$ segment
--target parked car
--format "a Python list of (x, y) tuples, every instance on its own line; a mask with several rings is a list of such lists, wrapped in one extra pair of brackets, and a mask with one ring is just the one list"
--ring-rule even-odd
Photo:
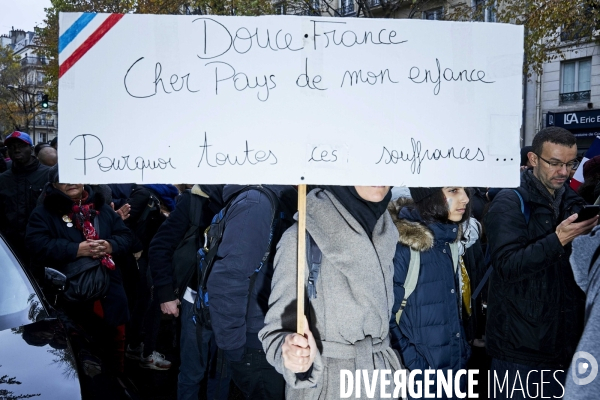
[(103, 362), (92, 334), (86, 332), (80, 327), (59, 308), (54, 307), (56, 291), (64, 281), (64, 276), (54, 270), (55, 283), (48, 282), (48, 286), (44, 285), (44, 293), (35, 280), (31, 278), (0, 235), (0, 320), (0, 399), (29, 398), (72, 400), (70, 399), (138, 399), (136, 387), (123, 375), (110, 370)]

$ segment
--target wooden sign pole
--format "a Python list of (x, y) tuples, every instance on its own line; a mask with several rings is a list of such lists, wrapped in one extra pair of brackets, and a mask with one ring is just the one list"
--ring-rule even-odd
[(302, 184), (298, 186), (298, 249), (297, 294), (297, 333), (304, 336), (304, 314), (305, 286), (306, 250), (306, 185)]

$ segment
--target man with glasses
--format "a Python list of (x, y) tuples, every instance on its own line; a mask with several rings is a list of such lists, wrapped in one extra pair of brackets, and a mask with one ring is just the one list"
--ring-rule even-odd
[[(562, 128), (551, 127), (541, 130), (534, 138), (531, 151), (527, 155), (532, 168), (522, 171), (520, 188), (504, 189), (495, 198), (484, 221), (493, 268), (489, 286), (486, 340), (487, 351), (492, 357), (490, 381), (490, 398), (502, 399), (507, 398), (517, 399), (540, 398), (542, 389), (544, 398), (562, 398), (567, 370), (582, 332), (585, 301), (584, 294), (575, 282), (569, 262), (572, 239), (588, 232), (597, 224), (598, 216), (582, 222), (575, 222), (578, 213), (585, 203), (568, 185), (570, 171), (578, 166), (576, 139), (570, 132)], [(500, 389), (506, 377), (509, 384)]]

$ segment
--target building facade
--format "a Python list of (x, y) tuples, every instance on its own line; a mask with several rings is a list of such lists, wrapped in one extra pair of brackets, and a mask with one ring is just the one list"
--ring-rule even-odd
[(535, 105), (535, 109), (529, 112), (525, 121), (526, 131), (526, 141), (531, 142), (534, 134), (540, 128), (551, 126), (563, 127), (571, 131), (577, 138), (579, 152), (583, 154), (590, 146), (596, 136), (600, 135), (600, 47), (593, 36), (588, 43), (575, 47), (569, 46), (569, 42), (565, 40), (564, 59), (560, 59), (544, 64), (542, 77), (534, 76), (528, 86), (528, 96), (536, 96), (526, 104)]
[(35, 144), (48, 142), (58, 135), (57, 114), (54, 107), (52, 101), (47, 108), (42, 107), (42, 97), (45, 91), (45, 84), (43, 68), (47, 64), (47, 60), (43, 57), (38, 56), (34, 32), (13, 29), (7, 34), (0, 36), (0, 45), (11, 48), (14, 53), (19, 60), (21, 70), (21, 74), (18, 84), (8, 86), (8, 89), (13, 91), (23, 105), (21, 112), (28, 114), (28, 126), (21, 128), (29, 133)]

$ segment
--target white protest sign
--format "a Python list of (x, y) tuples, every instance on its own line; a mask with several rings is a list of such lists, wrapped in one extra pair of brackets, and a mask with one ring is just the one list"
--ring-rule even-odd
[(299, 17), (291, 16), (240, 17), (135, 15), (61, 13), (59, 52), (60, 177), (64, 183), (227, 183), (446, 186), (451, 185), (517, 187), (522, 106), (523, 27), (505, 24), (440, 22), (410, 20)]

